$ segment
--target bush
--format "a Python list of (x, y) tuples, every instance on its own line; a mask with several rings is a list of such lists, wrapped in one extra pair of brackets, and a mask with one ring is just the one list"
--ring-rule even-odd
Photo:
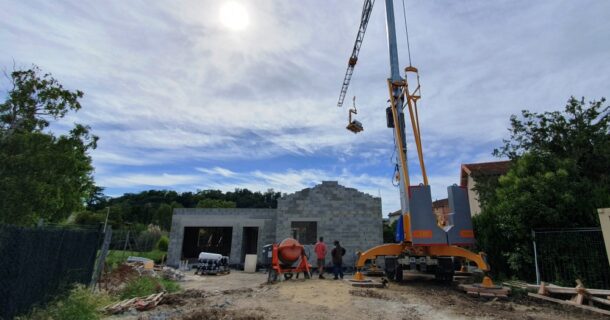
[(103, 307), (113, 302), (111, 296), (101, 293), (93, 293), (83, 285), (78, 285), (70, 291), (68, 295), (49, 304), (46, 308), (33, 310), (28, 316), (16, 318), (18, 319), (45, 320), (51, 319), (74, 320), (96, 320), (102, 318), (96, 309)]
[(135, 241), (135, 248), (139, 251), (149, 251), (153, 250), (162, 236), (162, 233), (159, 227), (152, 224), (148, 226), (147, 230), (141, 232), (138, 236)]
[(157, 243), (157, 249), (160, 251), (168, 252), (169, 239), (167, 236), (162, 236)]
[(127, 299), (135, 297), (145, 296), (163, 291), (171, 292), (175, 292), (180, 290), (180, 286), (175, 282), (170, 280), (153, 278), (153, 277), (143, 276), (128, 282), (125, 287), (120, 294), (121, 299)]
[(81, 225), (98, 225), (104, 223), (104, 221), (105, 217), (99, 214), (92, 212), (88, 211), (84, 211), (76, 214), (74, 221), (74, 223)]

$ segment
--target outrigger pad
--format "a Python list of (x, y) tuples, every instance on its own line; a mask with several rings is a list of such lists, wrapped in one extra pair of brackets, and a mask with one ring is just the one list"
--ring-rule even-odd
[(362, 123), (356, 120), (353, 120), (351, 123), (350, 122), (346, 128), (347, 130), (354, 132), (352, 133), (357, 133), (363, 131), (363, 127)]

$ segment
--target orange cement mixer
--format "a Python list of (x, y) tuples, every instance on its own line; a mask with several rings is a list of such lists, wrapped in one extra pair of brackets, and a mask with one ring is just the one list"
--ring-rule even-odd
[(268, 282), (275, 282), (283, 275), (285, 280), (291, 279), (295, 275), (298, 279), (299, 273), (303, 272), (305, 279), (309, 279), (311, 276), (310, 270), (311, 266), (308, 261), (304, 248), (298, 241), (292, 238), (285, 238), (279, 245), (273, 243), (271, 268), (269, 270)]

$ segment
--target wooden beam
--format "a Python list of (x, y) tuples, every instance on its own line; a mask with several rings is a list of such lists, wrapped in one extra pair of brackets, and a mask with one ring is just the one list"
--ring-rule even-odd
[(558, 299), (553, 298), (546, 296), (532, 293), (528, 293), (528, 297), (529, 296), (549, 301), (565, 305), (569, 305), (578, 308), (606, 315), (610, 315), (610, 311), (603, 309), (586, 305), (582, 305), (569, 301)]
[[(550, 284), (546, 284), (545, 288), (549, 293), (564, 294), (578, 294), (578, 289), (574, 287), (563, 287)], [(610, 290), (596, 289), (588, 289), (587, 287), (586, 291), (588, 294), (595, 295), (610, 296)], [(540, 287), (539, 285), (527, 284), (527, 288), (537, 291)]]
[(587, 298), (595, 302), (601, 303), (606, 305), (610, 306), (610, 300), (602, 298), (596, 297), (591, 296), (591, 297)]

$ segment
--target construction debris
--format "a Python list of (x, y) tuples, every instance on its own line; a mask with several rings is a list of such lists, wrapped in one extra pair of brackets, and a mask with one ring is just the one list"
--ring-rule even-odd
[(170, 267), (164, 266), (161, 271), (162, 277), (165, 279), (177, 281), (183, 281), (185, 276), (186, 275), (182, 272), (176, 269)]
[(146, 258), (133, 256), (129, 256), (126, 261), (129, 263), (137, 263), (142, 264), (142, 266), (146, 269), (153, 269), (154, 265), (154, 261), (150, 259)]
[(129, 299), (107, 306), (102, 309), (104, 313), (111, 314), (116, 314), (124, 312), (128, 310), (133, 309), (140, 311), (148, 310), (154, 308), (160, 303), (165, 292), (158, 293), (152, 294), (146, 297), (137, 297)]
[[(610, 290), (592, 289), (587, 289), (580, 280), (576, 280), (576, 287), (563, 287), (557, 286), (543, 282), (539, 285), (535, 285), (527, 284), (526, 287), (530, 290), (535, 289), (537, 293), (528, 292), (528, 296), (565, 305), (569, 305), (578, 308), (606, 315), (610, 315), (610, 310), (603, 309), (595, 306), (595, 303), (600, 304), (605, 307), (610, 306)], [(569, 295), (572, 297), (568, 300), (551, 297), (551, 294), (564, 296)], [(586, 300), (588, 301), (588, 305), (583, 304)], [(604, 296), (602, 297), (595, 297), (595, 295)]]

